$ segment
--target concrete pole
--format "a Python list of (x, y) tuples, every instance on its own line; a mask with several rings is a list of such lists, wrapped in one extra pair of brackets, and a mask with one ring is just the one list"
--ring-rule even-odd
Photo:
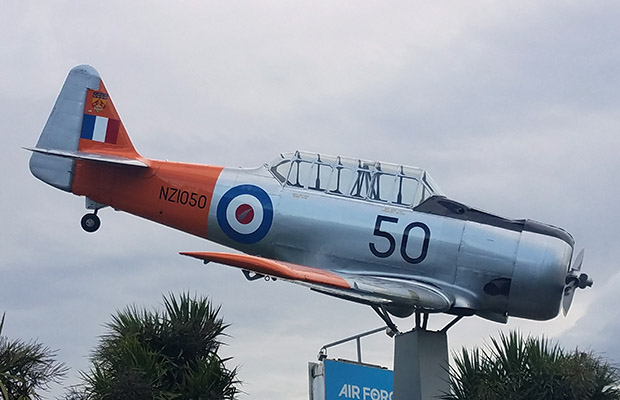
[(393, 400), (426, 400), (435, 399), (449, 391), (448, 354), (447, 336), (446, 332), (435, 332), (418, 329), (395, 336), (394, 359), (394, 389)]

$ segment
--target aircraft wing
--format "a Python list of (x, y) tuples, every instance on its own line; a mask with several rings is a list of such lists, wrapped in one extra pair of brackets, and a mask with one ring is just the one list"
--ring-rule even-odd
[(415, 280), (346, 273), (312, 267), (243, 254), (212, 252), (183, 252), (179, 254), (200, 259), (206, 262), (214, 262), (247, 270), (266, 276), (278, 278), (309, 287), (313, 290), (326, 294), (365, 304), (401, 307), (416, 307), (429, 312), (440, 312), (447, 311), (454, 303), (453, 298), (436, 286)]

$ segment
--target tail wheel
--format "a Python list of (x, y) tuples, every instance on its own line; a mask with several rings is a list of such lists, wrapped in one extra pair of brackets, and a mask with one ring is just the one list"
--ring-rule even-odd
[(100, 219), (97, 215), (93, 213), (94, 214), (87, 214), (82, 217), (81, 221), (81, 225), (83, 229), (87, 232), (92, 233), (99, 229), (101, 223)]

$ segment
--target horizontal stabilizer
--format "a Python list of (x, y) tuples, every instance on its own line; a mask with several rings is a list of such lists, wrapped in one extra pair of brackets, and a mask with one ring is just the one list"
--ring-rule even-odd
[(22, 147), (26, 150), (42, 154), (66, 158), (101, 162), (148, 168), (147, 164), (141, 160), (133, 158), (128, 158), (120, 156), (104, 154), (82, 152), (80, 151), (62, 150), (38, 148)]

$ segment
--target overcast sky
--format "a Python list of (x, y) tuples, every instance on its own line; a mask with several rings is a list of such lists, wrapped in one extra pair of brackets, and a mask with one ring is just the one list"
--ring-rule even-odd
[[(612, 1), (505, 1), (431, 2), (393, 1), (183, 1), (114, 1), (96, 2), (7, 0), (0, 3), (0, 159), (0, 226), (0, 312), (6, 311), (5, 333), (11, 338), (36, 339), (59, 351), (58, 358), (72, 368), (65, 385), (79, 383), (79, 371), (89, 368), (88, 357), (111, 314), (131, 303), (149, 308), (161, 305), (162, 293), (186, 291), (209, 296), (231, 325), (224, 353), (239, 367), (246, 399), (307, 399), (307, 366), (323, 344), (382, 325), (370, 308), (337, 300), (283, 282), (247, 282), (238, 270), (178, 256), (179, 251), (223, 250), (219, 246), (121, 212), (101, 210), (102, 229), (89, 235), (79, 227), (85, 200), (46, 185), (30, 176), (27, 153), (20, 146), (34, 146), (70, 67), (87, 62), (98, 69), (139, 152), (146, 157), (232, 166), (257, 166), (281, 153), (300, 149), (425, 167), (449, 197), (508, 217), (536, 219), (566, 228), (586, 251), (584, 270), (594, 278), (594, 288), (578, 292), (569, 316), (542, 323), (513, 319), (506, 326), (473, 317), (460, 322), (448, 333), (451, 349), (481, 344), (492, 335), (515, 328), (556, 338), (563, 346), (589, 348), (620, 363), (618, 293), (620, 172), (620, 4)], [(363, 342), (364, 361), (392, 366), (392, 341), (383, 334)], [(330, 356), (355, 358), (353, 344), (331, 350)], [(440, 328), (449, 317), (431, 317), (431, 329)], [(396, 321), (404, 329), (412, 328), (412, 320)], [(55, 385), (49, 397), (64, 392)]]

